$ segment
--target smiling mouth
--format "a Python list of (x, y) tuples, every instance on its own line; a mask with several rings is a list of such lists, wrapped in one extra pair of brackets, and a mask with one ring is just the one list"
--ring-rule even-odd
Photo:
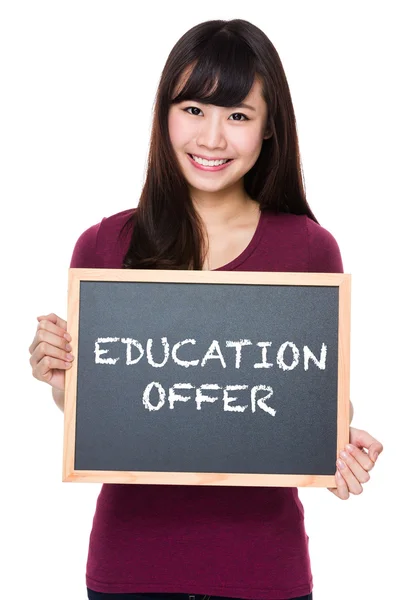
[[(195, 155), (188, 153), (188, 157), (189, 155), (193, 161), (194, 160), (196, 163), (195, 158), (196, 158), (199, 160), (206, 160), (212, 162), (213, 162), (216, 160), (220, 161), (223, 160), (226, 162), (220, 164), (226, 164), (234, 160), (235, 159), (204, 159)], [(213, 165), (202, 165), (205, 166), (215, 166)], [(203, 163), (199, 163), (197, 164), (201, 164)], [(222, 165), (217, 165), (220, 166)]]

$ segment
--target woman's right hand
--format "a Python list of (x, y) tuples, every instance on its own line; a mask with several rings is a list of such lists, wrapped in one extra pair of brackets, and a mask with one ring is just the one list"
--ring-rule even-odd
[(67, 322), (56, 315), (52, 313), (46, 316), (41, 316), (37, 317), (38, 323), (37, 330), (32, 343), (29, 348), (33, 376), (37, 379), (44, 382), (59, 390), (64, 391), (65, 371), (71, 368), (74, 356), (70, 354), (71, 348), (70, 344), (71, 340), (71, 336), (67, 331)]

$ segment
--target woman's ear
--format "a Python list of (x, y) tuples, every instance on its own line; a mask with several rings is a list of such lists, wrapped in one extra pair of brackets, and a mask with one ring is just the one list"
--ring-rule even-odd
[(265, 131), (263, 138), (264, 139), (269, 139), (272, 135), (272, 131), (271, 131), (269, 123), (267, 122), (266, 128)]

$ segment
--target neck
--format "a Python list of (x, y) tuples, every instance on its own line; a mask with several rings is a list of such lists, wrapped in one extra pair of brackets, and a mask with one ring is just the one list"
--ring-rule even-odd
[(258, 203), (250, 198), (243, 188), (238, 190), (230, 189), (221, 191), (218, 193), (210, 193), (199, 191), (191, 192), (192, 201), (197, 212), (201, 218), (207, 231), (218, 230), (237, 223), (239, 220), (243, 220), (253, 212), (257, 212), (260, 209)]

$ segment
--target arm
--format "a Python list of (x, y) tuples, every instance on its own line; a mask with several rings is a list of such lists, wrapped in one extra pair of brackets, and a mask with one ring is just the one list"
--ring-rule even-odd
[(56, 388), (52, 388), (52, 395), (55, 402), (58, 408), (63, 412), (64, 410), (64, 391)]
[[(97, 240), (97, 236), (100, 224), (96, 224), (83, 232), (76, 242), (72, 255), (70, 264), (70, 268), (83, 268), (87, 267), (91, 268), (96, 266), (95, 261), (95, 257)], [(64, 390), (52, 386), (52, 397), (57, 407), (64, 413), (65, 395)]]
[[(359, 494), (364, 490), (361, 484), (368, 481), (370, 477), (368, 472), (373, 468), (378, 456), (383, 451), (383, 445), (368, 433), (350, 426), (350, 445), (344, 451), (344, 456), (340, 453), (341, 466), (337, 463), (337, 469), (335, 477), (337, 487), (328, 489), (338, 497), (342, 499), (349, 499), (350, 493)], [(335, 239), (329, 232), (307, 218), (307, 229), (309, 241), (309, 271), (343, 273), (343, 265), (339, 248)], [(352, 422), (354, 411), (353, 406), (350, 400), (350, 410), (349, 421)]]

